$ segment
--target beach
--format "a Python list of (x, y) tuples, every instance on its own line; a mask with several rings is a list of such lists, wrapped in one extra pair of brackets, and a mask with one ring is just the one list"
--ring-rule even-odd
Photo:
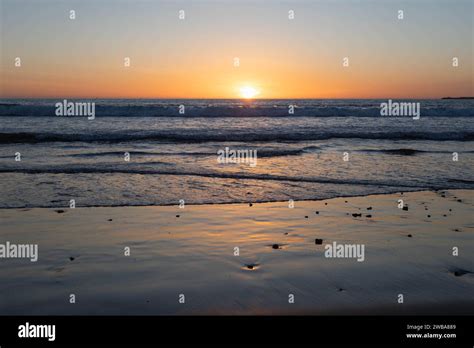
[[(228, 315), (299, 314), (324, 315), (379, 314), (391, 315), (414, 314), (472, 314), (474, 307), (474, 220), (472, 214), (474, 195), (472, 190), (445, 190), (396, 193), (311, 201), (296, 201), (291, 209), (287, 200), (283, 202), (170, 206), (0, 209), (1, 230), (0, 242), (38, 244), (38, 261), (32, 262), (28, 259), (4, 259), (0, 274), (0, 312), (5, 315)], [(352, 258), (330, 258), (325, 256), (325, 246), (334, 243), (364, 245), (365, 254), (362, 262)], [(399, 209), (400, 198), (407, 209)], [(399, 294), (403, 294), (403, 303), (399, 303)], [(457, 256), (453, 255), (454, 246), (458, 248)], [(71, 303), (71, 294), (75, 295), (75, 303)]]
[(128, 1), (0, 0), (0, 112), (0, 345), (87, 344), (99, 345), (213, 344), (326, 345), (473, 344), (474, 285), (474, 117), (473, 0), (391, 1), (172, 1), (164, 0)]

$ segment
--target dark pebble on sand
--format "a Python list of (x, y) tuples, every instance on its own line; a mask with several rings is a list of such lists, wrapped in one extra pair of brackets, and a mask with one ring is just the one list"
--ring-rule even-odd
[(369, 214), (365, 216), (368, 218), (371, 218), (373, 216)]
[(259, 265), (257, 264), (246, 264), (245, 267), (250, 270), (252, 270)]
[(279, 249), (280, 248), (278, 244), (273, 244), (272, 247), (274, 249)]
[(447, 215), (445, 214), (442, 215), (445, 217), (447, 217)]
[(55, 210), (55, 212), (59, 213), (63, 213), (66, 211), (59, 209), (61, 210)]
[(321, 245), (323, 241), (323, 239), (317, 239), (319, 238), (315, 239), (315, 244), (317, 245)]
[(407, 211), (408, 211), (408, 206), (403, 206), (402, 210)]
[(326, 206), (328, 203), (325, 203)]
[(460, 199), (458, 199), (457, 202), (462, 202), (462, 200)]
[(72, 261), (76, 258), (73, 257), (69, 257), (69, 260)]
[(355, 217), (360, 217), (363, 215), (360, 213), (353, 213), (352, 216)]
[(432, 217), (430, 216), (432, 215), (427, 215), (428, 218)]
[(319, 211), (314, 212), (317, 214), (319, 214)]
[(458, 270), (454, 270), (453, 273), (456, 277), (462, 276), (469, 273), (473, 273), (472, 272), (462, 269), (456, 269)]
[(112, 219), (108, 219), (108, 221), (114, 221)]
[(372, 210), (372, 207), (367, 207), (369, 208), (365, 208), (368, 210)]
[(411, 238), (412, 236), (413, 235), (409, 234), (406, 236)]
[(306, 216), (304, 217), (307, 219), (310, 217)]
[(180, 216), (181, 215), (176, 215), (176, 218), (179, 218)]
[(453, 209), (449, 209), (450, 213), (452, 210)]
[(249, 203), (249, 207), (252, 207), (254, 205), (251, 203)]
[(345, 202), (346, 203), (348, 203), (347, 199)]

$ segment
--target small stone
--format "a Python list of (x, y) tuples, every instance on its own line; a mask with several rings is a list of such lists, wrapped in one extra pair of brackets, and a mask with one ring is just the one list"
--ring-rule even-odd
[(427, 215), (428, 218), (432, 217), (430, 216), (432, 215)]
[(247, 269), (251, 270), (255, 269), (258, 265), (259, 264), (247, 264), (245, 265)]
[(318, 215), (319, 213), (319, 211), (314, 212)]
[(369, 214), (365, 216), (368, 218), (371, 218), (373, 216)]
[(404, 206), (403, 206), (402, 210), (407, 211), (408, 211), (408, 206), (406, 205)]
[(272, 247), (274, 249), (279, 249), (279, 245), (277, 244), (273, 244)]
[(315, 244), (317, 245), (321, 245), (323, 241), (323, 239), (317, 239), (319, 238), (315, 239)]
[(108, 221), (113, 221), (113, 219), (108, 219)]
[(455, 271), (454, 270), (454, 275), (457, 277), (462, 276), (469, 273), (473, 273), (471, 272), (466, 270), (460, 269)]
[(367, 210), (372, 210), (372, 207), (368, 207)]
[(360, 213), (353, 213), (352, 216), (355, 217), (360, 217), (363, 215)]
[(181, 215), (176, 215), (176, 218), (179, 218), (180, 216)]
[(61, 209), (57, 210), (55, 210), (55, 212), (60, 213), (64, 213), (65, 211)]
[(310, 217), (306, 216), (304, 217), (307, 219)]
[(249, 207), (252, 207), (254, 205), (251, 203), (249, 203)]
[(73, 257), (69, 257), (69, 260), (72, 261), (76, 258)]
[(327, 203), (326, 201), (325, 205), (329, 204)]
[(411, 238), (412, 236), (413, 235), (409, 234), (406, 236)]

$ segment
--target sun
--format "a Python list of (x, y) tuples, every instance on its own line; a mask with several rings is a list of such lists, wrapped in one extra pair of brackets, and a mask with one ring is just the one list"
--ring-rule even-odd
[(242, 98), (247, 99), (251, 99), (257, 96), (260, 92), (255, 88), (251, 86), (245, 86), (240, 88), (240, 94)]

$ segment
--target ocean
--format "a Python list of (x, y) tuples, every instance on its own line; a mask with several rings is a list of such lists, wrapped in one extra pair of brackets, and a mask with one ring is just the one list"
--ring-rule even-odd
[[(187, 204), (201, 204), (311, 200), (407, 191), (474, 188), (474, 100), (415, 100), (421, 104), (420, 118), (380, 116), (380, 104), (388, 100), (218, 100), (106, 99), (80, 100), (95, 103), (95, 119), (77, 116), (55, 116), (55, 104), (63, 99), (0, 99), (0, 208), (65, 207), (74, 199), (77, 207), (105, 206), (176, 205), (182, 200)], [(227, 149), (257, 151), (257, 165), (252, 166), (247, 163), (218, 163), (218, 152)], [(290, 104), (294, 107), (294, 114), (288, 114)]]

